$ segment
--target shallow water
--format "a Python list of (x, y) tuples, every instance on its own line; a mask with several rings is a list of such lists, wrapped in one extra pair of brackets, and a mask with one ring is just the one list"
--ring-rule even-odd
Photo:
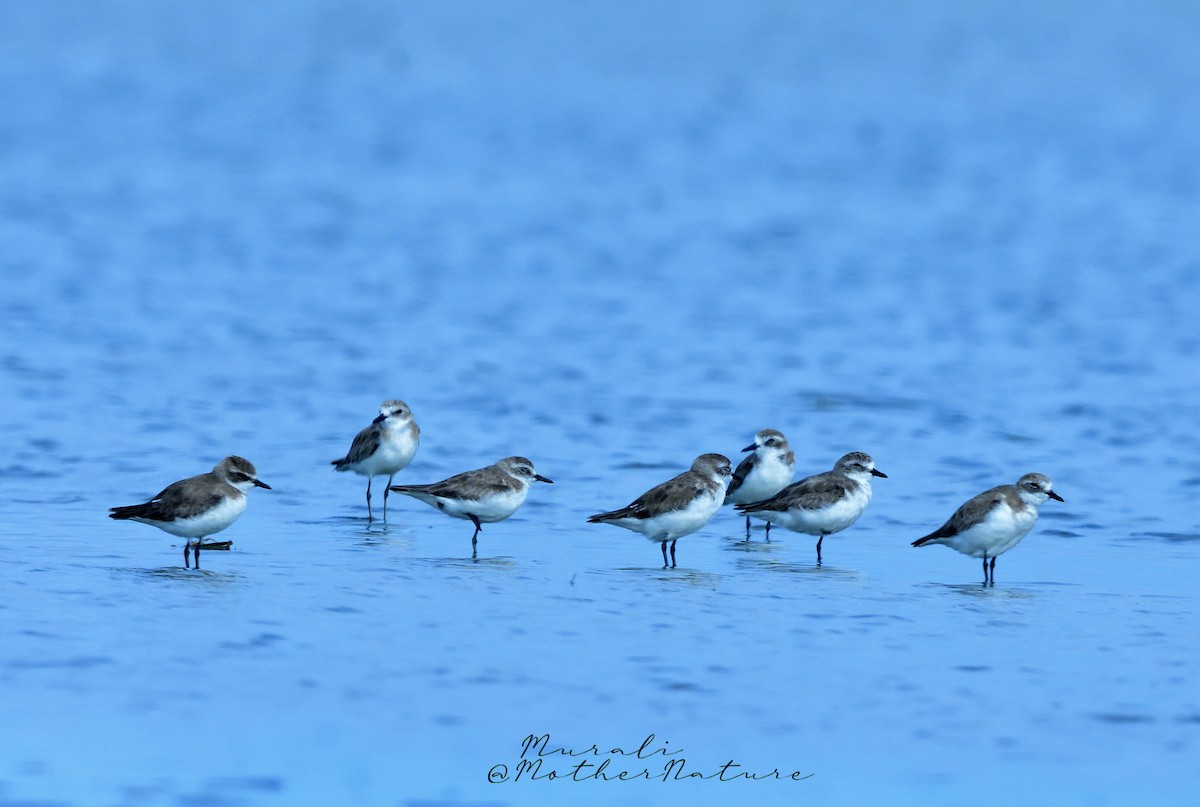
[[(1195, 494), (1200, 484), (1196, 397), (1200, 68), (1191, 53), (1196, 13), (1166, 2), (1132, 12), (1083, 6), (828, 4), (663, 4), (593, 7), (324, 3), (175, 5), (130, 2), (97, 9), (64, 2), (0, 7), (0, 203), (0, 433), (6, 441), (0, 550), (0, 804), (646, 804), (936, 802), (1187, 803), (1200, 783)], [(679, 569), (660, 570), (658, 548), (630, 532), (585, 523), (715, 450), (731, 455), (766, 425), (790, 436), (802, 474), (825, 470), (845, 450), (868, 450), (887, 474), (860, 523), (826, 542), (820, 568), (810, 538), (777, 530), (749, 541), (732, 511), (678, 544)], [(366, 524), (362, 479), (328, 468), (389, 396), (408, 401), (424, 434), (404, 481), (430, 481), (520, 452), (551, 478), (510, 521), (485, 526), (472, 563), (469, 525), (393, 496), (388, 525)], [(250, 458), (268, 483), (198, 572), (183, 570), (177, 539), (104, 516), (234, 452)], [(1048, 502), (1031, 537), (997, 562), (995, 587), (982, 587), (978, 562), (942, 548), (909, 548), (971, 494), (1034, 470), (1049, 474), (1067, 503)], [(799, 772), (801, 781), (549, 781), (594, 743), (593, 762), (635, 774), (683, 757), (688, 774)], [(514, 781), (526, 736), (550, 734), (540, 779)]]

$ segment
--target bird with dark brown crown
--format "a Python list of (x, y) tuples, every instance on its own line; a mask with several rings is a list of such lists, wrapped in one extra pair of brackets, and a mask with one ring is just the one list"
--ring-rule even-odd
[(154, 526), (172, 535), (188, 538), (184, 550), (185, 568), (188, 564), (188, 553), (194, 538), (194, 562), (199, 569), (199, 554), (204, 538), (228, 528), (248, 506), (246, 492), (255, 487), (270, 489), (269, 485), (259, 480), (254, 465), (240, 456), (228, 456), (215, 466), (211, 472), (191, 477), (171, 484), (146, 503), (110, 508), (110, 517), (117, 520), (132, 520)]

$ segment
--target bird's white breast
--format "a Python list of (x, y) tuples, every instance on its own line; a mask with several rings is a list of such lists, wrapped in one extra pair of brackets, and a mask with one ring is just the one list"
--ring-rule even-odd
[(724, 501), (724, 489), (704, 493), (695, 497), (683, 508), (666, 512), (644, 519), (621, 519), (612, 523), (644, 534), (649, 540), (658, 541), (674, 540), (697, 531), (708, 523)]
[(977, 524), (945, 541), (954, 549), (973, 557), (995, 557), (1011, 549), (1025, 537), (1037, 521), (1038, 513), (1036, 507), (1026, 507), (1016, 511), (1005, 502), (992, 508), (984, 519)]
[(394, 474), (408, 465), (415, 454), (418, 446), (418, 440), (414, 438), (410, 425), (395, 429), (383, 429), (380, 433), (380, 445), (373, 454), (357, 463), (354, 470), (360, 474), (371, 476), (382, 474)]
[(792, 469), (781, 460), (777, 454), (762, 459), (756, 463), (741, 485), (730, 497), (730, 503), (749, 503), (762, 501), (776, 494), (791, 481), (793, 474)]
[(794, 507), (786, 511), (759, 511), (752, 514), (797, 532), (817, 535), (836, 533), (849, 527), (862, 515), (871, 497), (871, 489), (869, 484), (859, 484), (855, 490), (827, 506), (819, 509), (810, 509)]
[(239, 493), (225, 497), (219, 504), (205, 512), (189, 518), (169, 521), (159, 521), (148, 519), (135, 519), (159, 528), (173, 535), (190, 538), (200, 538), (220, 532), (231, 525), (246, 510), (248, 499), (245, 494)]
[(511, 516), (526, 500), (529, 486), (520, 486), (515, 490), (492, 494), (480, 499), (457, 499), (434, 497), (438, 508), (449, 515), (466, 519), (470, 513), (474, 515), (482, 522), (492, 523), (504, 520)]

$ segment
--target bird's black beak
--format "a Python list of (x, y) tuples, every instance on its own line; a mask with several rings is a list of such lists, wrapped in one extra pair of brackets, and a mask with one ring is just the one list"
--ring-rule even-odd
[(553, 481), (550, 479), (542, 476), (538, 474), (534, 474), (534, 479), (541, 482), (553, 484)]
[(271, 486), (257, 479), (253, 480), (254, 485), (261, 488), (271, 490)]
[(743, 452), (750, 452), (756, 450), (756, 444), (752, 444), (740, 450)]
[(373, 425), (378, 424), (382, 422), (386, 419), (386, 415), (381, 414), (376, 417), (372, 422)]
[(1060, 502), (1066, 502), (1062, 497), (1052, 490), (1047, 491), (1047, 495), (1051, 498)]
[(876, 469), (871, 469), (871, 475), (877, 477), (883, 478), (887, 478), (887, 474), (884, 473)]

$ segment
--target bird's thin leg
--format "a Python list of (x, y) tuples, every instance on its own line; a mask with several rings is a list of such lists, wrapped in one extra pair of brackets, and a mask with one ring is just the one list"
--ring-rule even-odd
[(662, 551), (664, 565), (663, 567), (664, 569), (668, 568), (667, 549), (667, 541), (663, 541), (659, 543)]
[(472, 537), (472, 559), (477, 559), (477, 537), (481, 530), (481, 524), (478, 518), (473, 513), (468, 513), (467, 516), (471, 520), (475, 527), (475, 531)]
[(387, 486), (385, 486), (383, 510), (383, 521), (387, 522), (387, 505), (389, 492), (395, 474), (393, 474), (389, 476)]
[(185, 562), (185, 568), (190, 568), (189, 559), (189, 554), (191, 546), (191, 542), (189, 538), (185, 543), (185, 546), (183, 554)]
[(750, 516), (748, 514), (746, 517), (746, 540), (748, 541), (750, 540), (751, 520)]
[(989, 581), (988, 564), (988, 560), (986, 552), (983, 557), (983, 569), (985, 577), (984, 582), (985, 586)]
[(676, 569), (676, 549), (677, 539), (671, 542), (670, 552), (671, 556), (671, 567)]
[(824, 534), (820, 535), (816, 548), (817, 554), (817, 562), (819, 566), (822, 561), (821, 549), (822, 541), (823, 543)]
[(991, 582), (994, 586), (995, 580), (994, 573), (996, 558), (992, 557), (990, 562)]
[(373, 516), (371, 502), (372, 497), (371, 494), (371, 487), (373, 476), (368, 476), (368, 485), (366, 491), (366, 500), (368, 508), (368, 523), (373, 522)]
[(194, 566), (198, 571), (199, 565), (200, 547), (203, 539), (199, 538), (196, 543), (193, 550), (193, 558)]
[(771, 522), (767, 521), (765, 529), (766, 533), (765, 539), (768, 543), (770, 540), (769, 536), (771, 528)]

